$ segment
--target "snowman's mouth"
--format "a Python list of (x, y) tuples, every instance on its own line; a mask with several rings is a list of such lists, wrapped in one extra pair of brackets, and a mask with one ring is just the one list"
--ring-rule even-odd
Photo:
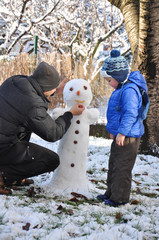
[(74, 100), (79, 103), (84, 103), (86, 101), (82, 100), (84, 101)]

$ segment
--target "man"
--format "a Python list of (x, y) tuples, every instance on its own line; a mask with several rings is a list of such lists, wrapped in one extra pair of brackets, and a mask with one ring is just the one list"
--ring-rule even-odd
[(55, 152), (30, 142), (29, 141), (32, 132), (33, 132), (45, 140), (50, 142), (54, 142), (62, 138), (65, 133), (70, 126), (73, 115), (80, 115), (84, 110), (84, 106), (80, 104), (77, 104), (70, 109), (70, 111), (66, 112), (61, 116), (55, 120), (52, 119), (47, 112), (48, 108), (48, 97), (52, 95), (56, 92), (60, 93), (63, 91), (64, 83), (63, 81), (59, 86), (60, 80), (59, 75), (55, 68), (45, 62), (41, 62), (35, 70), (32, 76), (17, 75), (9, 78), (0, 86), (0, 194), (11, 194), (11, 190), (5, 186), (11, 185), (16, 182), (17, 184), (28, 183), (26, 178), (35, 176), (47, 172), (54, 171), (58, 166), (60, 162), (59, 157)]

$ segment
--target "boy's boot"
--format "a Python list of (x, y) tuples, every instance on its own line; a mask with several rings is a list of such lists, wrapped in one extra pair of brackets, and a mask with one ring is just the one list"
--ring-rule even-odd
[(101, 195), (98, 195), (97, 198), (98, 200), (103, 201), (108, 200), (110, 198), (105, 194)]
[(11, 189), (5, 187), (3, 179), (2, 172), (0, 172), (0, 194), (4, 194), (9, 195), (7, 194), (12, 194), (12, 193)]

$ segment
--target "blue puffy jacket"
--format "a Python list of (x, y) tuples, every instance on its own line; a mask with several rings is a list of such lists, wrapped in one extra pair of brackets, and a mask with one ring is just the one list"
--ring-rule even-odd
[(133, 71), (135, 72), (130, 73), (128, 79), (129, 79), (128, 83), (124, 84), (121, 88), (114, 90), (109, 100), (107, 112), (107, 131), (115, 136), (119, 133), (120, 133), (128, 137), (134, 137), (138, 138), (142, 136), (144, 133), (144, 127), (143, 122), (139, 117), (140, 110), (142, 105), (142, 97), (139, 88), (140, 87), (144, 89), (147, 93), (147, 85), (145, 80), (142, 74), (138, 71)]

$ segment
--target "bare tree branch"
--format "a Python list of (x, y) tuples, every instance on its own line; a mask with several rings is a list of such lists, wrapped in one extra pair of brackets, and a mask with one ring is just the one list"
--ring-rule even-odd
[(122, 18), (122, 21), (114, 27), (106, 34), (105, 35), (105, 36), (99, 38), (96, 44), (92, 53), (92, 58), (93, 58), (100, 44), (100, 43), (104, 41), (108, 38), (118, 29), (123, 25), (124, 21)]
[(58, 0), (58, 1), (46, 14), (37, 20), (35, 21), (36, 20), (32, 21), (33, 26), (34, 25), (35, 25), (42, 21), (49, 15), (54, 11), (60, 2), (62, 0)]

